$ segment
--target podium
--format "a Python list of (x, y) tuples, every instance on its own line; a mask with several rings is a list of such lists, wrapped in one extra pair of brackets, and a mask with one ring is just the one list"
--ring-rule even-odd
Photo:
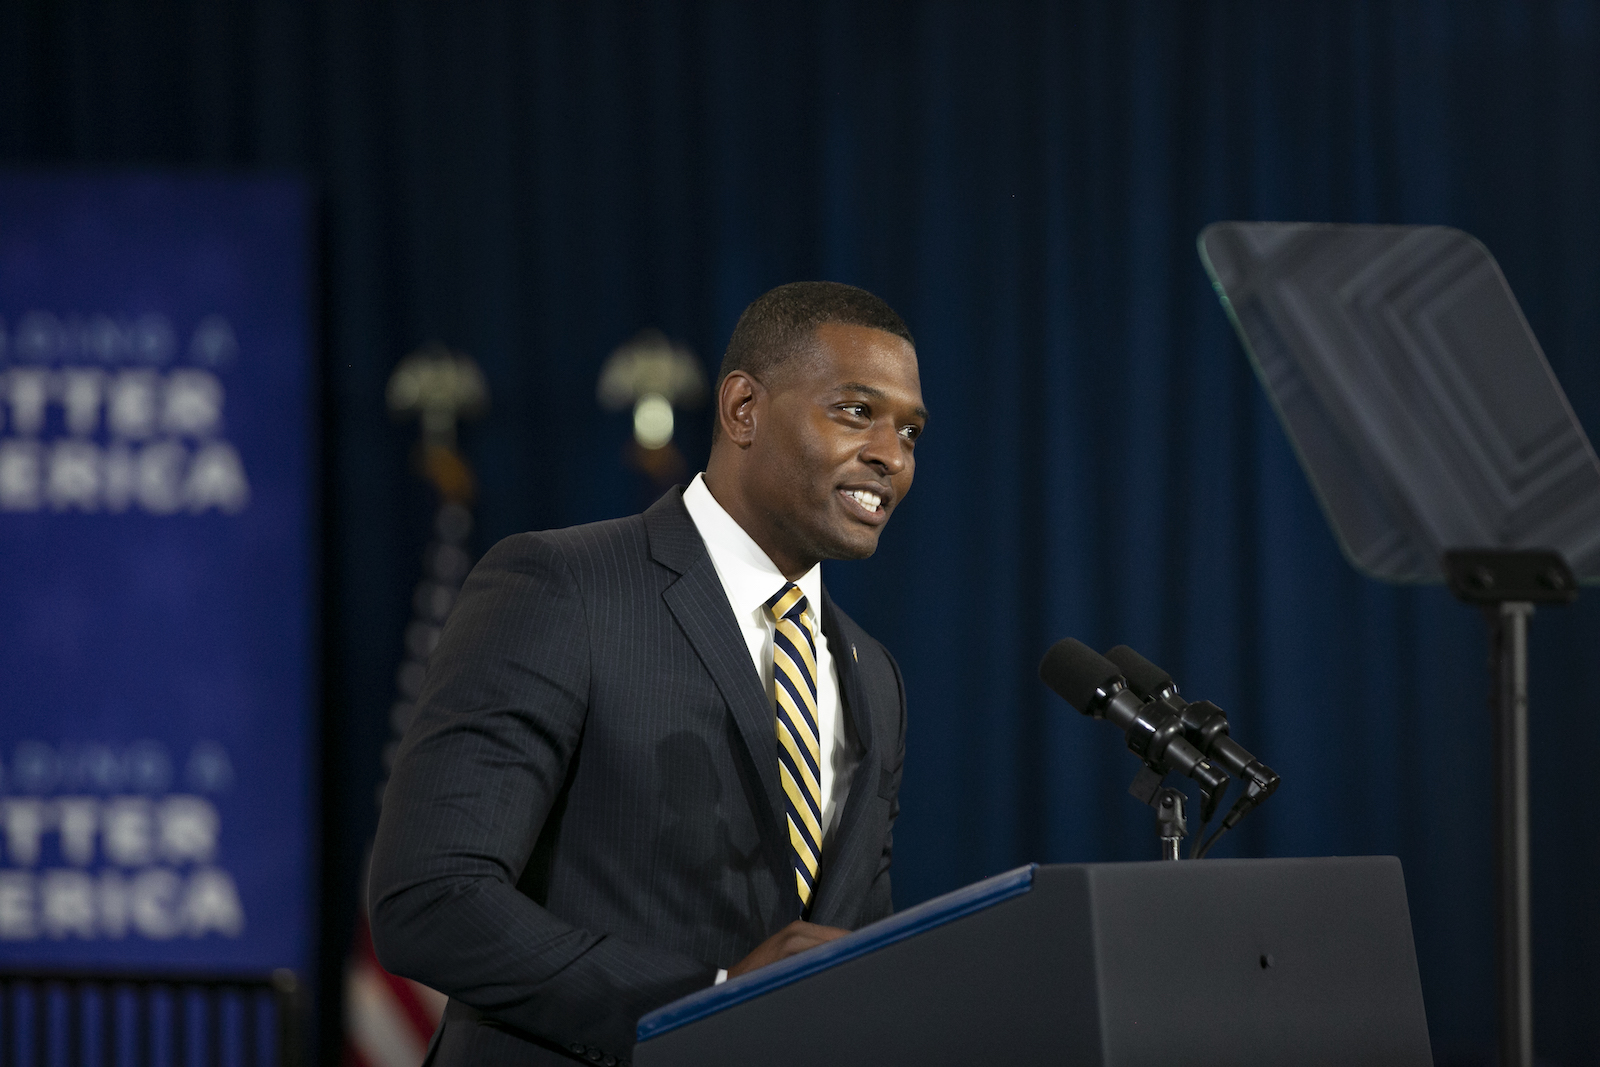
[(1363, 1063), (1431, 1067), (1432, 1061), (1401, 868), (1392, 856), (1031, 866), (1000, 875), (895, 915), (833, 942), (670, 1004), (640, 1020), (634, 1063), (641, 1067), (720, 1064), (813, 1067), (819, 1063), (974, 1064), (1012, 1061), (1054, 1065), (1249, 1064), (1253, 1067)]

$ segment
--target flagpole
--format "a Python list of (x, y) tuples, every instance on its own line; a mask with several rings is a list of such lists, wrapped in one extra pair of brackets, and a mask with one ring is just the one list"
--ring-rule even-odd
[[(392, 374), (387, 387), (387, 401), (392, 417), (419, 422), (421, 433), (414, 454), (416, 470), (432, 489), (436, 503), (421, 574), (413, 588), (411, 617), (404, 633), (401, 661), (395, 676), (396, 697), (389, 715), (391, 733), (381, 753), (384, 781), (379, 784), (375, 800), (381, 808), (383, 791), (403, 734), (410, 723), (431, 653), (473, 561), (467, 546), (474, 522), (471, 508), (476, 496), (476, 478), (457, 441), (458, 423), (484, 414), (489, 396), (481, 371), (469, 357), (436, 345), (407, 355)], [(419, 1067), (447, 999), (432, 989), (386, 972), (377, 961), (372, 945), (365, 900), (360, 898), (344, 984), (344, 1067)]]

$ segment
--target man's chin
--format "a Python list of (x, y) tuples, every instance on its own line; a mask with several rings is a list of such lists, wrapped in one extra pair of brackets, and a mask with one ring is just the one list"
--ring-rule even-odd
[(875, 531), (871, 539), (861, 539), (840, 537), (832, 539), (832, 542), (822, 558), (844, 561), (867, 559), (874, 554), (878, 546), (878, 538)]

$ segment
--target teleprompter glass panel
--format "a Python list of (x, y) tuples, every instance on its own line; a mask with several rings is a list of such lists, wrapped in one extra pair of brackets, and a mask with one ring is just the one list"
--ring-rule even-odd
[(1493, 257), (1479, 241), (1449, 227), (1222, 222), (1206, 227), (1198, 241), (1201, 258), (1350, 561), (1363, 573), (1390, 582), (1443, 582), (1442, 553), (1451, 548), (1543, 548), (1561, 551), (1581, 581), (1600, 582), (1600, 464)]

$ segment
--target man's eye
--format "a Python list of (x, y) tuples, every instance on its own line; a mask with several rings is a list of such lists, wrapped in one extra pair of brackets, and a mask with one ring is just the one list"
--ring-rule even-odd
[(865, 404), (846, 404), (841, 406), (841, 410), (858, 418), (867, 418), (869, 413)]
[(915, 425), (906, 425), (900, 429), (900, 435), (905, 439), (909, 441), (914, 441), (920, 436), (921, 428)]

